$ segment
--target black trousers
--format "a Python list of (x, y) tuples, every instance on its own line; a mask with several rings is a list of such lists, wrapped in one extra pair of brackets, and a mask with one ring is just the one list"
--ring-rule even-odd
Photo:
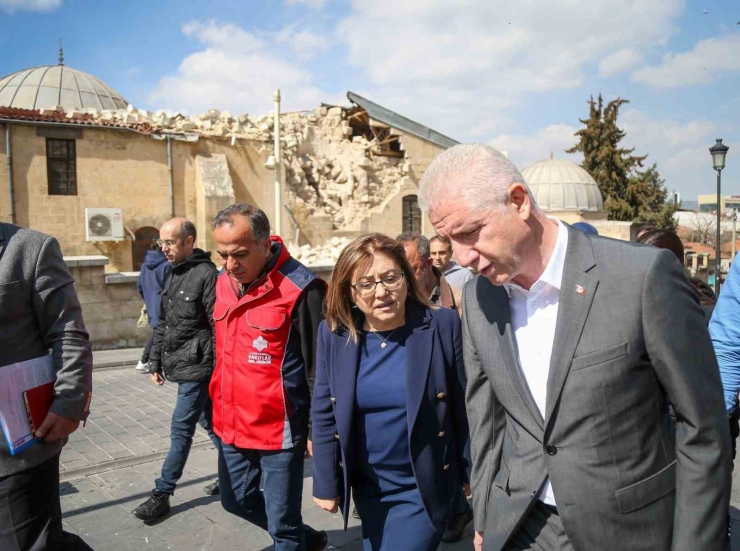
[(150, 352), (153, 345), (156, 328), (152, 328), (152, 332), (150, 336), (145, 345), (142, 357), (141, 362), (145, 364), (149, 362)]
[(63, 531), (59, 489), (59, 454), (43, 463), (20, 473), (0, 478), (0, 551), (93, 551), (79, 536)]

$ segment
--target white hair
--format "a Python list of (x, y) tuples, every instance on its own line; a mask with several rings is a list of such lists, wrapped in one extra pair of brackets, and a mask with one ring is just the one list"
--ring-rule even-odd
[(490, 146), (478, 143), (456, 145), (440, 154), (426, 170), (420, 182), (418, 200), (421, 210), (427, 212), (444, 198), (462, 197), (470, 210), (478, 211), (503, 207), (507, 200), (509, 188), (513, 185), (519, 183), (523, 185), (530, 197), (535, 211), (539, 210), (529, 187), (515, 165), (502, 153)]

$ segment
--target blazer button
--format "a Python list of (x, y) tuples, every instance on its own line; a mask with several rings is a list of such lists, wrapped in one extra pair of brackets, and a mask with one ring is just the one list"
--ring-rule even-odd
[(336, 398), (334, 397), (330, 397), (330, 400), (332, 403), (336, 403)]
[(444, 431), (440, 431), (438, 434), (438, 437), (444, 437), (445, 433)]
[(448, 470), (450, 466), (451, 465), (447, 464), (443, 466), (443, 470)]
[(548, 455), (553, 456), (557, 454), (557, 447), (551, 444), (546, 447), (546, 451)]
[(445, 396), (445, 393), (443, 392), (439, 392), (441, 393), (438, 393), (436, 397), (437, 397), (438, 400), (442, 400)]
[(339, 461), (338, 465), (339, 467), (343, 467), (343, 462), (341, 461)]
[(338, 433), (335, 433), (334, 438), (337, 440), (341, 439), (340, 438)]

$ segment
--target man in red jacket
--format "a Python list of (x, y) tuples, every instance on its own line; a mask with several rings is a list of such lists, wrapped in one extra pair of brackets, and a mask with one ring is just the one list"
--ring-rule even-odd
[[(214, 313), (216, 340), (216, 367), (209, 387), (213, 403), (213, 430), (223, 440), (219, 453), (219, 475), (221, 502), (226, 510), (268, 531), (274, 542), (276, 551), (322, 550), (327, 546), (327, 535), (303, 524), (301, 512), (304, 458), (311, 455), (309, 414), (315, 374), (315, 346), (326, 288), (325, 283), (291, 256), (279, 237), (271, 236), (269, 220), (262, 210), (248, 204), (235, 204), (220, 212), (214, 220), (214, 234), (223, 269), (217, 281)], [(262, 492), (260, 486), (263, 469), (265, 473)]]

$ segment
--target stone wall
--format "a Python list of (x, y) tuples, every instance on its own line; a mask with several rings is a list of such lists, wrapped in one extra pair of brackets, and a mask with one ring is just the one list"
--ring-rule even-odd
[(65, 261), (75, 281), (75, 285), (82, 308), (84, 321), (92, 342), (94, 350), (137, 347), (144, 346), (151, 332), (150, 328), (138, 328), (137, 324), (143, 302), (136, 289), (136, 275), (105, 275), (106, 258), (99, 256), (65, 257)]

